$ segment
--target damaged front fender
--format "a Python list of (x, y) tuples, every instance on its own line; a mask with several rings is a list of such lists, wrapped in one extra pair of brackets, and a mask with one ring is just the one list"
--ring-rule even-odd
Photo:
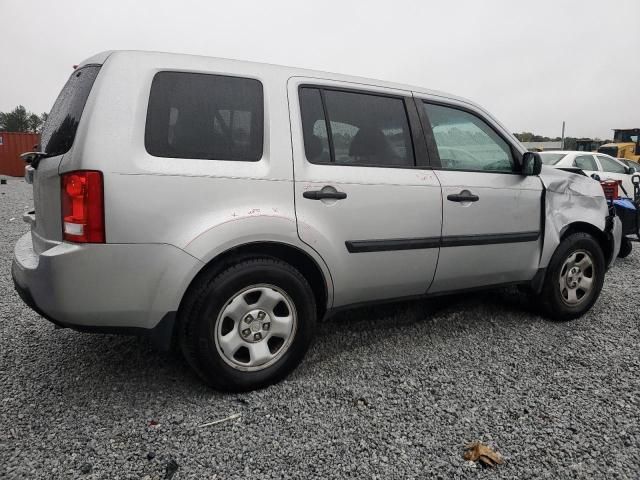
[(546, 268), (553, 254), (560, 243), (563, 236), (569, 229), (591, 231), (597, 229), (598, 239), (603, 246), (609, 267), (615, 259), (620, 248), (622, 228), (618, 217), (611, 217), (605, 196), (599, 182), (583, 175), (568, 172), (544, 166), (540, 175), (542, 181), (545, 188), (545, 211), (544, 242), (540, 262), (540, 268)]

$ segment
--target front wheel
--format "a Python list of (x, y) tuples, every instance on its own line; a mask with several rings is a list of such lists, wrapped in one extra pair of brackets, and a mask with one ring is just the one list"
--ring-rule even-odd
[(605, 272), (605, 259), (601, 248), (597, 241), (589, 234), (580, 232), (570, 235), (561, 242), (551, 259), (548, 267), (544, 285), (540, 297), (542, 307), (547, 316), (554, 320), (563, 321), (574, 319), (582, 315), (591, 308), (599, 296), (604, 282)]
[(306, 279), (291, 265), (273, 258), (255, 258), (237, 263), (213, 278), (202, 280), (187, 299), (182, 317), (181, 346), (186, 359), (201, 377), (214, 388), (227, 391), (246, 391), (267, 386), (282, 379), (300, 363), (312, 339), (316, 321), (316, 307), (313, 293)]
[(630, 239), (626, 237), (622, 237), (621, 245), (620, 250), (618, 254), (618, 258), (626, 258), (632, 251), (632, 244)]

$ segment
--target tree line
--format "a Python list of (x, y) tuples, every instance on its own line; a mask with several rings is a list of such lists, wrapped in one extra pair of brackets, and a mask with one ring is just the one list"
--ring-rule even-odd
[[(553, 138), (545, 136), (537, 135), (530, 132), (523, 132), (521, 133), (514, 133), (514, 135), (519, 141), (524, 142), (559, 142), (563, 139), (561, 137), (557, 137)], [(565, 137), (564, 142), (564, 150), (577, 150), (577, 140), (587, 140), (583, 138), (569, 137)], [(590, 139), (595, 142), (604, 143), (608, 143), (612, 140), (603, 140), (597, 137)]]
[(24, 106), (20, 105), (9, 112), (0, 112), (0, 131), (15, 132), (40, 133), (43, 125), (48, 116), (48, 113), (37, 114), (26, 110)]

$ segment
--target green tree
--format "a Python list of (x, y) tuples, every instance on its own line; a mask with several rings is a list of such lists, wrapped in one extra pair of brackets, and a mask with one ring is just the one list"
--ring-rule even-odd
[(514, 135), (519, 141), (524, 142), (529, 142), (533, 141), (534, 134), (530, 132), (523, 132), (521, 133), (514, 133)]
[(39, 132), (43, 123), (43, 121), (40, 116), (34, 113), (31, 113), (28, 118), (28, 123), (29, 131), (35, 133)]
[(48, 115), (45, 113), (38, 115), (32, 112), (28, 112), (24, 106), (19, 105), (10, 112), (0, 112), (0, 131), (15, 132), (24, 132), (39, 133)]
[(29, 115), (23, 105), (18, 105), (13, 111), (6, 113), (0, 113), (0, 130), (12, 132), (29, 132)]

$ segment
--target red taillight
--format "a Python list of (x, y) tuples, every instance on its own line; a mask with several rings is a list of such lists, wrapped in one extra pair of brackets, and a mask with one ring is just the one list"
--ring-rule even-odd
[(63, 240), (79, 243), (105, 243), (104, 216), (103, 183), (102, 173), (98, 171), (74, 171), (62, 175), (62, 208)]

